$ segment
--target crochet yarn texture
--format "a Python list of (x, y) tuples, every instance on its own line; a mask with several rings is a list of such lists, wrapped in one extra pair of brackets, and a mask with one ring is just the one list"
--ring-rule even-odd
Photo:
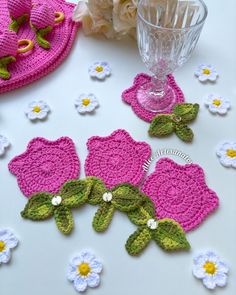
[[(29, 84), (45, 76), (57, 68), (67, 56), (71, 49), (75, 39), (77, 31), (81, 23), (74, 23), (71, 18), (75, 5), (67, 2), (64, 0), (35, 0), (33, 4), (40, 4), (47, 3), (47, 5), (51, 6), (54, 11), (60, 11), (64, 13), (66, 19), (61, 23), (55, 26), (46, 39), (51, 43), (51, 50), (46, 50), (37, 45), (34, 31), (31, 28), (28, 22), (22, 25), (19, 30), (18, 35), (18, 40), (27, 39), (34, 41), (35, 45), (34, 49), (29, 53), (20, 55), (15, 63), (11, 65), (11, 78), (7, 81), (0, 79), (0, 94)], [(8, 0), (2, 0), (0, 8), (0, 29), (5, 28), (7, 29), (11, 21), (8, 10), (7, 5)]]
[(146, 173), (143, 168), (143, 164), (151, 157), (151, 148), (146, 142), (137, 142), (131, 137), (127, 131), (118, 129), (109, 136), (105, 137), (101, 137), (95, 136), (90, 138), (87, 143), (89, 153), (86, 160), (85, 168), (86, 176), (94, 176), (102, 179), (107, 187), (111, 188), (116, 185), (122, 183), (128, 183), (134, 185), (139, 185)]
[[(151, 122), (152, 120), (156, 115), (156, 113), (146, 110), (140, 106), (140, 105), (137, 100), (137, 93), (140, 88), (146, 83), (151, 81), (151, 76), (147, 75), (148, 74), (141, 73), (136, 76), (133, 83), (133, 86), (125, 90), (122, 94), (122, 100), (131, 106), (134, 112), (138, 117), (147, 122)], [(176, 95), (176, 99), (175, 103), (182, 103), (185, 101), (183, 93), (175, 81), (174, 77), (170, 74), (167, 78), (168, 83), (174, 90)], [(163, 114), (168, 114), (172, 112), (173, 106), (172, 106), (166, 110)]]
[(57, 193), (60, 188), (66, 181), (78, 178), (80, 173), (80, 162), (76, 152), (74, 143), (69, 137), (62, 137), (55, 141), (50, 141), (43, 138), (35, 138), (29, 142), (26, 152), (14, 158), (8, 165), (10, 172), (17, 177), (18, 185), (25, 196), (29, 197), (33, 194), (38, 192)]
[(195, 164), (180, 165), (167, 158), (163, 158), (157, 162), (155, 170), (145, 181), (141, 190), (150, 197), (155, 206), (157, 218), (170, 218), (175, 220), (182, 226), (185, 231), (189, 231), (194, 229), (202, 223), (207, 216), (217, 208), (219, 204), (219, 200), (215, 192), (208, 188), (205, 181), (205, 177), (203, 169), (199, 166)]

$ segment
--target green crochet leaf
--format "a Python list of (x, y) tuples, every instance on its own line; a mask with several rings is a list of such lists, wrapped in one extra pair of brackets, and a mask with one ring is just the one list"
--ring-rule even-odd
[(112, 189), (112, 195), (113, 197), (111, 203), (113, 204), (115, 208), (123, 212), (129, 212), (137, 208), (143, 203), (145, 196), (144, 194), (140, 192), (138, 188), (132, 185), (128, 184), (120, 184), (122, 185), (118, 185)]
[(66, 207), (62, 206), (58, 206), (55, 210), (54, 215), (56, 223), (58, 228), (62, 233), (66, 235), (70, 234), (74, 226), (74, 223), (72, 213), (70, 209)]
[(87, 201), (91, 188), (85, 180), (74, 180), (67, 182), (62, 188), (59, 194), (62, 198), (63, 200), (62, 204), (67, 207), (70, 208), (77, 208), (84, 204)]
[(36, 40), (40, 47), (44, 48), (45, 49), (50, 49), (51, 47), (50, 41), (49, 43), (45, 38), (45, 37), (52, 29), (52, 27), (50, 26), (47, 27), (42, 29), (37, 30), (36, 33)]
[(90, 192), (88, 198), (88, 203), (91, 205), (97, 205), (103, 202), (103, 201), (102, 197), (105, 192), (107, 192), (107, 190), (103, 182), (103, 181), (98, 178), (94, 177), (87, 177), (86, 179), (89, 183), (90, 181), (90, 187), (91, 185)]
[(10, 72), (8, 71), (7, 67), (9, 63), (17, 61), (16, 60), (16, 58), (12, 56), (8, 56), (6, 57), (0, 58), (0, 78), (2, 78), (4, 80), (8, 80), (11, 76)]
[(28, 15), (24, 14), (26, 15), (23, 15), (19, 17), (16, 19), (15, 20), (12, 16), (11, 20), (12, 18), (12, 21), (9, 26), (9, 30), (11, 30), (17, 33), (18, 33), (18, 31), (21, 25), (27, 21), (28, 21), (29, 18)]
[(47, 193), (37, 193), (30, 198), (25, 208), (21, 213), (21, 216), (24, 218), (33, 220), (37, 221), (46, 219), (53, 216), (54, 211), (54, 207), (51, 202), (52, 195), (51, 195)]
[(149, 230), (146, 226), (141, 226), (130, 236), (126, 243), (126, 249), (129, 254), (133, 256), (139, 255), (147, 246), (151, 240), (152, 238), (151, 234)]
[(115, 210), (114, 206), (110, 203), (107, 203), (103, 202), (97, 211), (94, 217), (93, 222), (93, 228), (98, 232), (102, 232), (106, 230), (110, 224)]
[(175, 132), (176, 134), (182, 141), (187, 142), (192, 142), (193, 138), (194, 138), (194, 134), (192, 130), (186, 125), (178, 124), (180, 125), (176, 125), (176, 129)]
[(128, 216), (131, 221), (132, 222), (137, 225), (146, 225), (148, 220), (155, 217), (155, 209), (153, 204), (151, 200), (147, 197), (146, 196), (144, 203), (138, 208), (128, 213)]
[(175, 125), (173, 121), (172, 120), (172, 115), (157, 115), (152, 121), (148, 132), (150, 136), (161, 137), (169, 135), (174, 132), (174, 127)]
[(152, 236), (153, 238), (160, 247), (167, 251), (182, 250), (188, 250), (190, 249), (190, 245), (187, 240), (185, 234), (184, 230), (182, 228), (178, 223), (173, 220), (169, 219), (163, 219), (158, 221), (158, 226), (156, 230), (151, 231)]
[(194, 120), (197, 117), (199, 109), (199, 105), (198, 104), (194, 104), (187, 103), (183, 104), (179, 104), (175, 105), (173, 112), (175, 116), (181, 117), (182, 120), (180, 121), (183, 123), (187, 123)]

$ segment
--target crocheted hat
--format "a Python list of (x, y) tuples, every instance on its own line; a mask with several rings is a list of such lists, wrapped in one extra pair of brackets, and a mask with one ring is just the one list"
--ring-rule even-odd
[[(65, 17), (64, 21), (58, 24), (55, 24), (51, 32), (47, 35), (47, 39), (50, 43), (50, 49), (46, 50), (38, 45), (36, 41), (36, 36), (34, 31), (30, 26), (29, 22), (22, 24), (20, 27), (17, 35), (19, 40), (24, 39), (29, 39), (33, 41), (35, 45), (34, 49), (29, 53), (20, 55), (16, 57), (16, 61), (9, 66), (9, 70), (12, 76), (8, 80), (0, 79), (0, 94), (29, 84), (41, 78), (49, 73), (62, 63), (62, 61), (66, 58), (70, 51), (76, 36), (76, 33), (80, 24), (73, 22), (71, 18), (73, 10), (75, 6), (74, 4), (68, 3), (64, 0), (34, 0), (33, 5), (39, 5), (46, 4), (52, 8), (56, 12), (60, 12), (64, 13)], [(3, 31), (7, 29), (12, 21), (6, 0), (2, 0), (0, 7), (0, 31)]]

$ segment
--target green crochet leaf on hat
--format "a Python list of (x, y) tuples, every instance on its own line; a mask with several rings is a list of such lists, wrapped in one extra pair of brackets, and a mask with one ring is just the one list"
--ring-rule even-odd
[(102, 232), (106, 230), (109, 226), (111, 222), (115, 209), (113, 205), (110, 203), (106, 203), (104, 202), (99, 208), (96, 213), (93, 220), (93, 228), (98, 232)]
[(6, 57), (0, 58), (0, 78), (4, 79), (2, 80), (6, 80), (10, 79), (11, 75), (7, 68), (8, 64), (16, 61), (16, 58), (12, 56), (8, 56)]
[(20, 26), (24, 23), (28, 21), (29, 17), (26, 13), (25, 15), (23, 15), (19, 17), (16, 19), (15, 20), (12, 16), (11, 18), (12, 20), (9, 26), (9, 30), (13, 31), (17, 33), (18, 33)]
[(128, 253), (133, 256), (139, 255), (147, 246), (151, 240), (152, 238), (151, 234), (149, 230), (146, 226), (140, 226), (129, 238), (127, 241), (125, 246)]
[(144, 203), (138, 208), (128, 213), (128, 216), (131, 221), (132, 222), (137, 225), (146, 225), (149, 219), (154, 218), (155, 214), (155, 209), (153, 204), (151, 200), (147, 197), (146, 196)]
[(150, 136), (162, 137), (165, 136), (172, 134), (174, 131), (174, 124), (172, 120), (172, 115), (157, 115), (152, 121), (148, 132)]
[(74, 226), (74, 223), (72, 214), (71, 210), (66, 207), (62, 206), (58, 206), (55, 210), (54, 215), (56, 223), (58, 228), (62, 233), (66, 235), (70, 234)]
[(65, 206), (69, 208), (77, 208), (86, 203), (89, 194), (91, 190), (91, 186), (89, 186), (87, 181), (85, 180), (72, 180), (63, 185), (62, 189), (61, 189), (59, 194), (62, 198), (63, 199), (62, 203), (64, 207)]
[(50, 49), (51, 47), (50, 41), (49, 43), (45, 38), (45, 37), (48, 33), (52, 31), (53, 28), (50, 26), (47, 27), (42, 29), (36, 30), (36, 40), (40, 47), (44, 48), (45, 49)]
[(54, 207), (51, 202), (52, 195), (47, 193), (37, 193), (30, 198), (25, 208), (21, 213), (21, 216), (24, 218), (33, 220), (37, 221), (44, 220), (53, 216), (54, 211)]
[(173, 220), (169, 219), (163, 219), (158, 221), (158, 225), (157, 229), (152, 231), (152, 236), (153, 238), (160, 247), (167, 251), (182, 250), (188, 250), (190, 249), (190, 245), (187, 240), (185, 234), (184, 230), (182, 228), (178, 223)]
[(91, 205), (97, 205), (103, 202), (103, 201), (102, 197), (105, 192), (107, 192), (107, 190), (103, 182), (103, 181), (98, 178), (94, 177), (87, 177), (86, 180), (90, 185), (91, 186), (90, 191), (88, 198), (88, 203)]
[(173, 113), (177, 116), (181, 117), (182, 121), (182, 123), (187, 123), (192, 121), (195, 120), (198, 114), (199, 110), (199, 106), (198, 104), (194, 104), (187, 103), (183, 104), (179, 104), (175, 105), (174, 110), (173, 108)]
[(183, 141), (186, 142), (192, 142), (193, 138), (194, 138), (194, 134), (192, 130), (186, 125), (178, 125), (176, 126), (176, 130), (175, 132), (178, 137)]
[(113, 204), (115, 208), (123, 212), (129, 212), (137, 208), (143, 203), (144, 199), (144, 194), (140, 192), (138, 188), (130, 184), (121, 184), (119, 185), (118, 185), (112, 189), (112, 195), (113, 197), (111, 203)]
[(199, 109), (199, 104), (191, 104), (187, 103), (185, 104), (176, 104), (173, 111), (173, 114), (169, 115), (157, 115), (152, 121), (148, 131), (150, 136), (159, 137), (167, 136), (174, 132), (175, 132), (178, 137), (183, 141), (188, 142), (192, 142), (194, 135), (192, 130), (185, 124), (192, 121), (197, 117)]

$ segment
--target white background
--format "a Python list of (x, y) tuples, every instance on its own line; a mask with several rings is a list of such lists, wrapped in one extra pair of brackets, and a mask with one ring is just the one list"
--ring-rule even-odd
[[(56, 71), (45, 78), (22, 89), (0, 96), (0, 132), (9, 137), (12, 146), (5, 157), (0, 160), (0, 227), (12, 228), (21, 241), (18, 248), (14, 250), (12, 263), (0, 266), (0, 295), (40, 295), (44, 294), (71, 295), (76, 294), (71, 283), (66, 280), (66, 269), (70, 258), (84, 248), (90, 248), (104, 263), (101, 286), (96, 290), (89, 289), (86, 294), (109, 295), (131, 294), (196, 295), (211, 294), (191, 273), (192, 257), (203, 250), (210, 249), (215, 250), (231, 267), (228, 286), (223, 289), (217, 289), (212, 294), (236, 295), (236, 254), (235, 250), (236, 238), (236, 170), (222, 167), (215, 154), (215, 147), (223, 140), (236, 140), (236, 22), (236, 4), (234, 0), (217, 1), (207, 0), (209, 15), (198, 45), (191, 60), (175, 74), (176, 79), (183, 90), (188, 102), (198, 102), (201, 106), (200, 114), (196, 122), (191, 125), (196, 135), (193, 144), (183, 144), (175, 135), (163, 140), (149, 138), (147, 134), (148, 124), (136, 117), (129, 106), (121, 102), (121, 92), (131, 85), (134, 76), (138, 73), (146, 70), (139, 56), (135, 43), (131, 40), (121, 41), (108, 41), (101, 38), (84, 37), (82, 32), (79, 33), (76, 43), (69, 57)], [(71, 236), (65, 237), (57, 230), (53, 219), (43, 222), (33, 222), (22, 219), (20, 213), (26, 203), (26, 199), (19, 190), (15, 177), (8, 172), (7, 164), (15, 156), (23, 152), (28, 142), (35, 137), (40, 136), (50, 139), (56, 139), (62, 136), (69, 136), (74, 140), (82, 165), (80, 177), (84, 176), (83, 165), (87, 154), (86, 143), (88, 138), (94, 135), (106, 136), (118, 128), (126, 129), (137, 140), (146, 141), (151, 145), (153, 152), (161, 147), (178, 148), (190, 155), (193, 160), (204, 168), (208, 185), (219, 194), (220, 208), (197, 229), (187, 235), (193, 249), (188, 253), (167, 254), (151, 242), (148, 248), (139, 258), (130, 257), (125, 251), (124, 246), (126, 240), (136, 227), (129, 222), (124, 214), (116, 213), (110, 228), (105, 234), (97, 234), (92, 230), (91, 223), (96, 208), (88, 206), (74, 212), (75, 230)], [(203, 105), (203, 97), (213, 91), (231, 99), (232, 109), (225, 117), (213, 116)], [(43, 99), (51, 106), (52, 112), (46, 122), (31, 123), (24, 115), (24, 111), (29, 101)], [(74, 101), (81, 92), (92, 92), (99, 98), (101, 106), (94, 115), (81, 116), (75, 110)], [(220, 77), (216, 84), (201, 84), (193, 75), (195, 68), (201, 63), (212, 63), (219, 71)], [(104, 82), (91, 81), (87, 73), (88, 67), (96, 60), (105, 60), (109, 62), (113, 71), (112, 76)]]

